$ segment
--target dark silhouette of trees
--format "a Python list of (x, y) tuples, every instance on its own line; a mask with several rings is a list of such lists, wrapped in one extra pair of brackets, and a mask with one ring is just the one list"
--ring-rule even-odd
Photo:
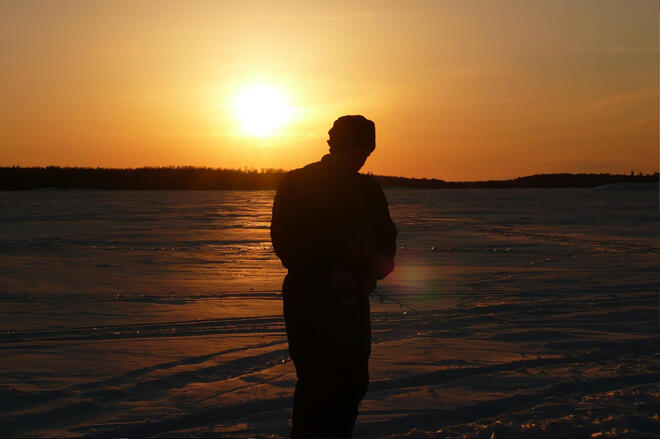
[[(65, 167), (0, 167), (0, 190), (22, 190), (44, 188), (73, 189), (140, 190), (245, 190), (276, 189), (286, 171), (279, 169), (219, 169), (187, 166), (183, 167), (149, 167), (130, 169)], [(506, 180), (495, 180), (468, 182), (449, 182), (437, 179), (412, 178), (372, 175), (383, 186), (393, 186), (413, 188), (548, 188), (571, 187), (592, 187), (613, 183), (646, 182), (659, 183), (659, 173), (650, 174), (635, 173), (627, 174), (572, 174), (568, 173), (554, 174), (541, 174)]]
[(133, 169), (58, 167), (12, 167), (0, 168), (0, 190), (14, 190), (42, 188), (127, 190), (200, 190), (223, 189), (274, 189), (286, 171), (273, 169), (251, 170), (219, 169), (195, 167), (148, 167)]

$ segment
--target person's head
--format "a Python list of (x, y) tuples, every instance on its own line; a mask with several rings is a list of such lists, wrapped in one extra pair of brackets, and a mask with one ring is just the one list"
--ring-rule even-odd
[(375, 148), (375, 123), (360, 115), (347, 115), (339, 118), (334, 122), (333, 127), (328, 131), (329, 137), (328, 144), (330, 147), (330, 153), (334, 158), (335, 162), (343, 169), (350, 172), (357, 172), (364, 164), (367, 158)]

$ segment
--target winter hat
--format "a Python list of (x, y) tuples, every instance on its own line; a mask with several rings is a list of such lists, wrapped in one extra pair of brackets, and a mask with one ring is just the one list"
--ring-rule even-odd
[(361, 115), (346, 115), (337, 119), (328, 133), (329, 137), (328, 143), (331, 148), (331, 152), (337, 152), (344, 151), (348, 149), (359, 149), (363, 150), (367, 153), (371, 153), (375, 148), (375, 125), (373, 121), (367, 119)]

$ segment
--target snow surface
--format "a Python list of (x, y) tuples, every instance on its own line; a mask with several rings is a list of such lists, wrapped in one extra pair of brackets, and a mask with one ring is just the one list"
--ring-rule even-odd
[[(583, 189), (517, 189), (387, 190), (391, 213), (400, 231), (396, 271), (381, 284), (372, 299), (373, 346), (370, 387), (362, 405), (354, 437), (490, 437), (656, 437), (659, 430), (658, 325), (659, 222), (657, 190), (623, 190)], [(203, 436), (287, 438), (295, 374), (287, 352), (279, 290), (284, 271), (272, 251), (268, 231), (273, 191), (110, 192), (96, 191), (0, 192), (0, 430), (3, 436), (179, 437)]]

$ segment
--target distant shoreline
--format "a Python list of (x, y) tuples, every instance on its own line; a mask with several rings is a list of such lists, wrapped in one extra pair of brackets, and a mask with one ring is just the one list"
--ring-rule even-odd
[[(0, 190), (63, 189), (140, 190), (257, 190), (276, 189), (281, 179), (287, 171), (279, 169), (245, 170), (205, 168), (195, 167), (154, 167), (119, 169), (115, 168), (50, 167), (0, 167)], [(398, 187), (428, 189), (433, 188), (535, 188), (592, 187), (615, 183), (659, 183), (659, 173), (650, 174), (594, 174), (578, 173), (539, 174), (504, 180), (491, 180), (464, 182), (451, 182), (438, 179), (414, 178), (372, 175), (383, 187)]]

